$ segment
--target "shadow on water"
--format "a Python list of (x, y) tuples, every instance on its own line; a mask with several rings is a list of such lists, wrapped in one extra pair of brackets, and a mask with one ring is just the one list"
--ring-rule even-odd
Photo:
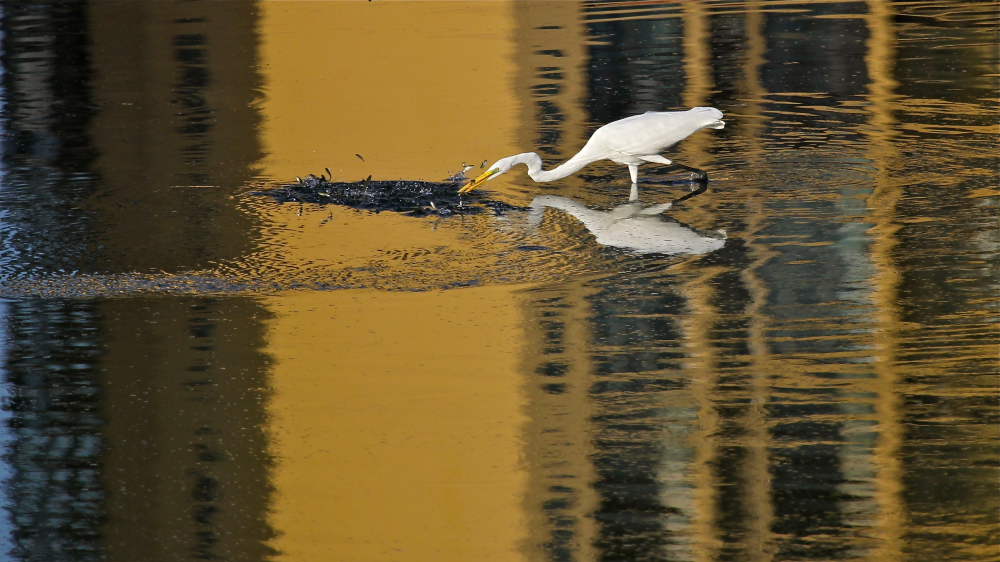
[[(995, 558), (997, 444), (996, 371), (996, 27), (990, 4), (880, 1), (828, 3), (683, 2), (351, 3), (0, 2), (0, 180), (0, 480), (0, 558), (26, 562), (68, 560), (291, 560), (302, 552), (332, 559), (397, 559), (399, 551), (443, 560), (990, 560)], [(598, 162), (574, 177), (541, 187), (512, 172), (490, 185), (508, 212), (416, 218), (306, 202), (281, 205), (249, 193), (289, 180), (275, 169), (317, 170), (313, 157), (370, 165), (352, 157), (373, 134), (402, 168), (500, 155), (439, 153), (441, 143), (494, 148), (463, 120), (482, 119), (498, 127), (490, 143), (539, 151), (548, 166), (572, 155), (598, 125), (637, 112), (711, 105), (726, 111), (726, 130), (687, 139), (669, 158), (710, 171), (709, 191), (670, 184), (670, 169), (644, 166), (641, 203), (620, 166)], [(476, 46), (476, 95), (470, 95), (452, 60)], [(300, 148), (300, 139), (347, 138), (352, 149)], [(285, 128), (302, 115), (326, 137)], [(366, 128), (345, 126), (356, 113), (372, 120)]]

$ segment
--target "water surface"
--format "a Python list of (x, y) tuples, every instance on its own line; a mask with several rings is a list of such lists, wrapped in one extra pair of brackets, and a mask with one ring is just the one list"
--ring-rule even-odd
[[(991, 560), (997, 558), (997, 131), (995, 6), (980, 2), (307, 2), (139, 3), (98, 0), (87, 3), (0, 1), (0, 163), (0, 397), (3, 560), (104, 560)], [(490, 183), (488, 196), (528, 210), (491, 215), (422, 218), (321, 205), (279, 204), (253, 193), (329, 167), (337, 179), (442, 179), (467, 164), (536, 149), (550, 166), (574, 154), (599, 125), (631, 114), (712, 105), (726, 112), (726, 129), (699, 132), (666, 156), (710, 172), (709, 189), (656, 216), (640, 212), (689, 193), (681, 172), (643, 166), (637, 201), (630, 202), (626, 168), (607, 162), (543, 186), (514, 171)]]

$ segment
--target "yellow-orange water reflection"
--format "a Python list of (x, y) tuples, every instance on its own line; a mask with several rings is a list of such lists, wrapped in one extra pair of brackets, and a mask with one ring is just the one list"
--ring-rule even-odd
[(524, 381), (518, 368), (526, 345), (517, 286), (434, 293), (393, 293), (349, 290), (323, 294), (284, 295), (264, 302), (275, 314), (267, 339), (274, 362), (274, 393), (269, 403), (272, 446), (277, 459), (271, 480), (275, 490), (269, 521), (281, 534), (270, 545), (292, 559), (392, 560), (517, 560), (527, 533), (529, 516), (524, 501), (527, 483), (522, 448)]
[[(269, 353), (275, 360), (275, 393), (270, 405), (275, 457), (272, 523), (282, 534), (271, 545), (292, 559), (391, 560), (515, 560), (527, 534), (526, 475), (520, 458), (524, 379), (518, 374), (524, 340), (517, 285), (416, 294), (361, 291), (284, 295), (266, 302), (277, 313), (269, 328)], [(337, 176), (354, 180), (367, 176), (442, 179), (468, 159), (496, 150), (513, 152), (518, 101), (511, 87), (513, 18), (510, 3), (455, 4), (264, 3), (260, 27), (262, 68), (267, 69), (267, 100), (262, 104), (266, 175), (286, 178), (330, 166)], [(350, 264), (378, 257), (418, 263), (463, 243), (462, 232), (401, 216), (372, 221), (339, 212), (333, 223), (321, 230), (307, 223), (305, 234), (280, 235), (282, 258), (292, 262)], [(446, 262), (446, 266), (460, 281), (461, 268)]]
[(374, 6), (366, 2), (262, 2), (259, 27), (260, 57), (267, 94), (260, 107), (263, 114), (264, 173), (273, 178), (290, 178), (330, 166), (336, 177), (353, 181), (363, 177), (441, 179), (461, 168), (462, 160), (497, 151), (514, 151), (518, 122), (513, 119), (521, 103), (510, 84), (518, 68), (513, 64), (515, 23), (510, 2), (484, 2), (462, 7), (453, 2), (387, 2)]

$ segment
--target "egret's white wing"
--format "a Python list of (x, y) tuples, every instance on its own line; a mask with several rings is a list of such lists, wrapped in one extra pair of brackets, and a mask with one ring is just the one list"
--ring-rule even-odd
[(643, 155), (656, 154), (681, 141), (702, 128), (720, 123), (722, 113), (715, 108), (696, 108), (692, 110), (677, 112), (651, 112), (629, 117), (608, 124), (596, 130), (584, 150), (588, 152), (604, 151), (608, 153), (617, 152), (633, 155)]

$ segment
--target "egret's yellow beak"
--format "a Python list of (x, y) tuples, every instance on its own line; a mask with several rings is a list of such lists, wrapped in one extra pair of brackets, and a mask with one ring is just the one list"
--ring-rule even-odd
[(484, 183), (491, 177), (499, 172), (499, 169), (495, 168), (480, 175), (461, 188), (458, 192), (461, 194), (470, 192)]

